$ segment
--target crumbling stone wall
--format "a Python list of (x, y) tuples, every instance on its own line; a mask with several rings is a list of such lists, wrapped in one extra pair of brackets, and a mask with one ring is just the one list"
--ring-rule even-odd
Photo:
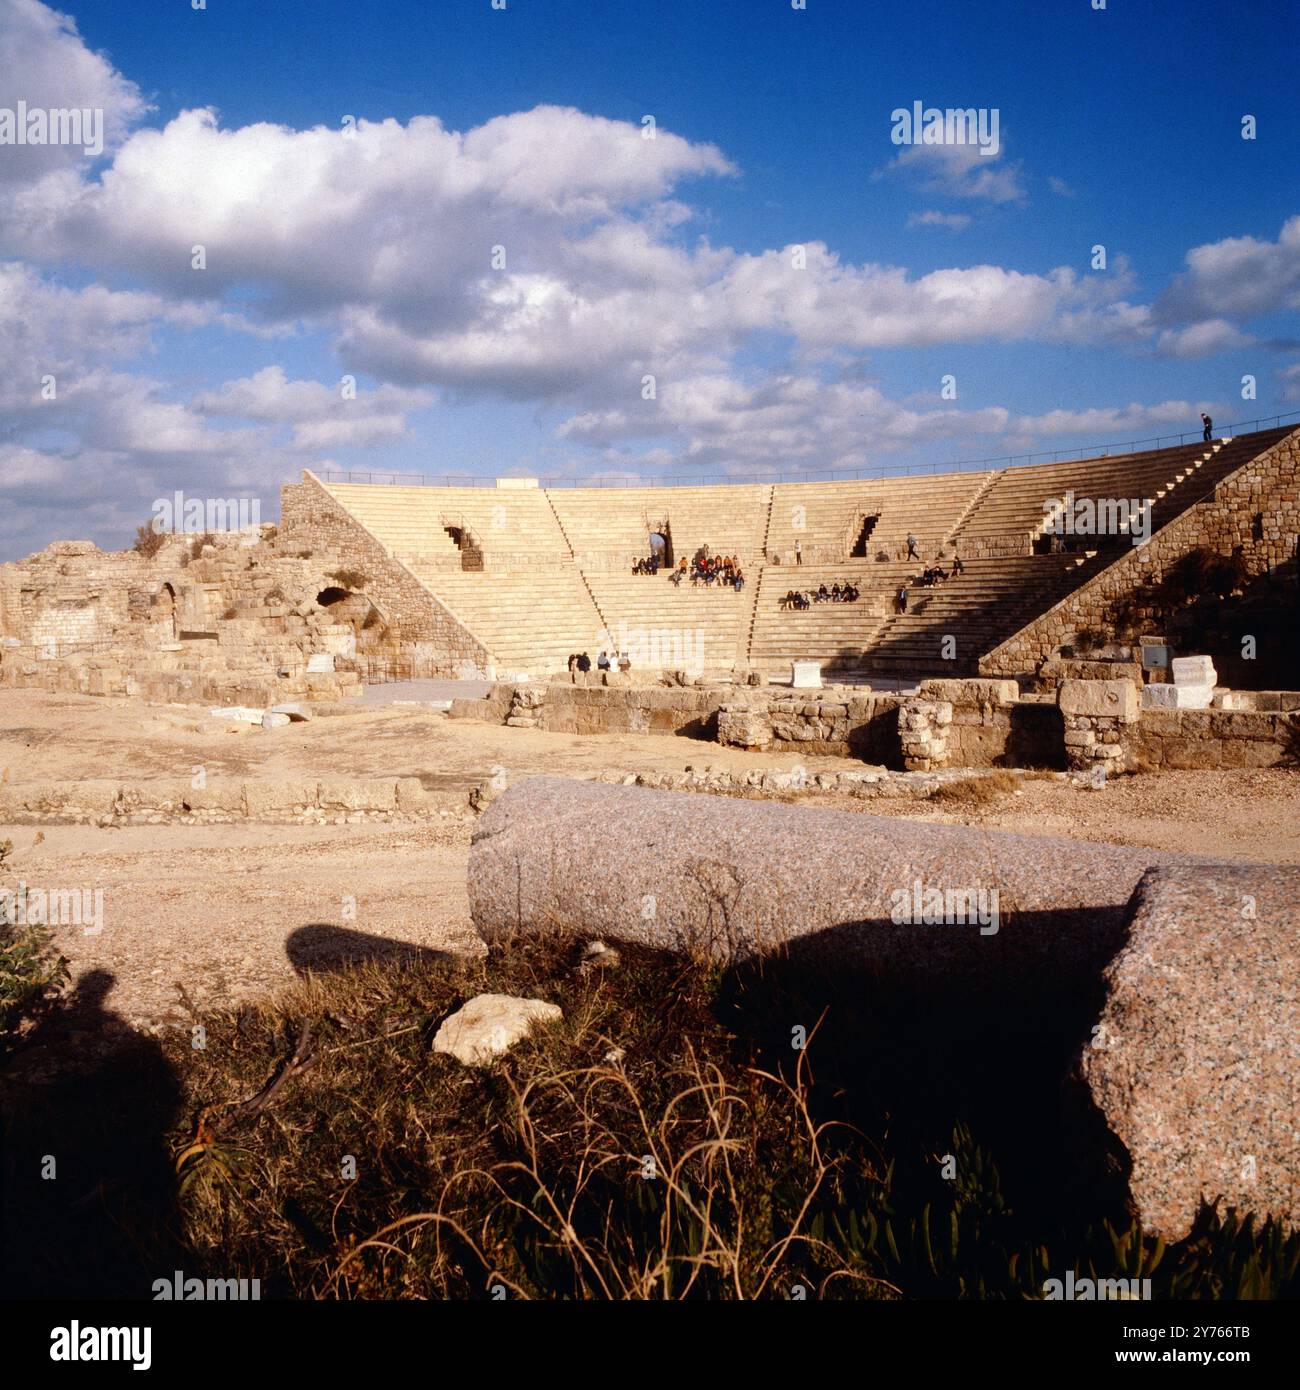
[(980, 660), (980, 674), (1013, 676), (1035, 671), (1080, 631), (1108, 629), (1116, 606), (1149, 583), (1159, 583), (1178, 560), (1195, 549), (1206, 548), (1226, 556), (1239, 550), (1251, 577), (1263, 574), (1293, 559), (1300, 530), (1300, 430), (1295, 431), (1221, 481), (1212, 493), (1155, 534), (1147, 544), (1131, 550)]
[(304, 471), (303, 482), (282, 487), (281, 544), (310, 553), (324, 550), (337, 557), (342, 565), (365, 573), (369, 581), (368, 591), (387, 610), (396, 638), (412, 663), (408, 675), (423, 677), (464, 677), (484, 674), (493, 660), (484, 645), (356, 519), (340, 506), (309, 471)]

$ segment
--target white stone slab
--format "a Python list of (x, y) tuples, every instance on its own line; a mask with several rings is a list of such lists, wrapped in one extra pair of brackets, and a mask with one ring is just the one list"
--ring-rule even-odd
[(219, 707), (210, 709), (210, 715), (213, 717), (252, 724), (262, 724), (263, 710), (249, 707)]
[(1208, 687), (1212, 689), (1217, 684), (1217, 672), (1210, 656), (1189, 656), (1174, 659), (1171, 664), (1173, 683), (1178, 686)]
[(1210, 709), (1214, 694), (1213, 686), (1183, 686), (1161, 683), (1150, 683), (1143, 688), (1142, 705), (1143, 709)]
[(332, 652), (312, 653), (308, 658), (307, 673), (323, 673), (334, 672), (334, 658)]
[(805, 660), (792, 661), (792, 688), (799, 689), (821, 689), (823, 684), (821, 677), (821, 663), (817, 661)]

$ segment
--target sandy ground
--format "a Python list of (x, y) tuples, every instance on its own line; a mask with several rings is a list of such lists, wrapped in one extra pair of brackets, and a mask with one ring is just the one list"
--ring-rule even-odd
[[(136, 827), (0, 826), (15, 847), (9, 876), (34, 888), (103, 889), (104, 926), (97, 935), (72, 925), (57, 932), (77, 979), (99, 970), (114, 977), (106, 1006), (137, 1026), (186, 1025), (191, 1007), (240, 1002), (292, 979), (295, 972), (362, 955), (417, 950), (461, 953), (483, 949), (469, 920), (465, 876), (472, 821), (468, 814), (420, 825)], [(681, 770), (690, 765), (743, 770), (797, 765), (795, 754), (757, 755), (672, 737), (579, 737), (451, 720), (420, 706), (373, 706), (272, 732), (242, 726), (237, 734), (201, 709), (25, 692), (3, 692), (0, 707), (0, 774), (14, 783), (116, 777), (127, 783), (187, 776), (198, 762), (213, 776), (418, 776), (429, 786), (470, 786), (502, 767), (512, 780), (534, 773), (579, 775), (608, 770)], [(952, 814), (921, 803), (820, 798), (818, 804), (931, 821), (976, 823), (1021, 831), (1283, 863), (1300, 863), (1300, 773), (1272, 771), (1188, 772), (1118, 779), (1101, 792), (1038, 779), (986, 812)], [(809, 770), (844, 768), (842, 759), (804, 759)]]

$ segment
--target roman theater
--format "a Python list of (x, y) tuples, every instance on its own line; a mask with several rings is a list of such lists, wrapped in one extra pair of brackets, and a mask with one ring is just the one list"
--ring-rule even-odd
[[(0, 568), (0, 829), (24, 892), (83, 906), (50, 926), (82, 1000), (111, 979), (114, 1017), (138, 1037), (185, 1039), (201, 1017), (235, 1016), (298, 981), (391, 960), (486, 962), (497, 947), (562, 928), (605, 952), (661, 951), (730, 968), (779, 957), (836, 986), (855, 972), (917, 1001), (915, 1017), (956, 1043), (997, 1015), (1052, 1041), (1014, 1054), (1049, 1058), (1088, 1101), (1090, 1152), (1106, 1152), (1147, 1232), (1185, 1240), (1204, 1200), (1292, 1223), (1299, 1209), (1295, 897), (1300, 880), (1296, 803), (1300, 674), (1296, 658), (1300, 427), (1280, 421), (1192, 442), (851, 479), (596, 487), (509, 476), (478, 483), (307, 472), (282, 487), (279, 521), (226, 532), (153, 534), (116, 553), (70, 539)], [(487, 1029), (516, 1039), (560, 1013), (547, 999), (512, 1000), (532, 1011)], [(32, 1085), (67, 1062), (51, 1042), (17, 1058)]]

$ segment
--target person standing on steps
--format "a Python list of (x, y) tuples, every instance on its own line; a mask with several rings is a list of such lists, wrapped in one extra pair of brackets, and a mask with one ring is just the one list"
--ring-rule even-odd
[(1201, 416), (1203, 427), (1203, 441), (1209, 443), (1212, 437), (1213, 423), (1212, 418), (1207, 414), (1203, 412)]
[(802, 550), (801, 541), (796, 539), (794, 546), (795, 565), (802, 565)]
[(910, 533), (906, 536), (907, 552), (907, 559), (919, 559), (921, 558), (917, 549), (917, 542), (915, 536)]

